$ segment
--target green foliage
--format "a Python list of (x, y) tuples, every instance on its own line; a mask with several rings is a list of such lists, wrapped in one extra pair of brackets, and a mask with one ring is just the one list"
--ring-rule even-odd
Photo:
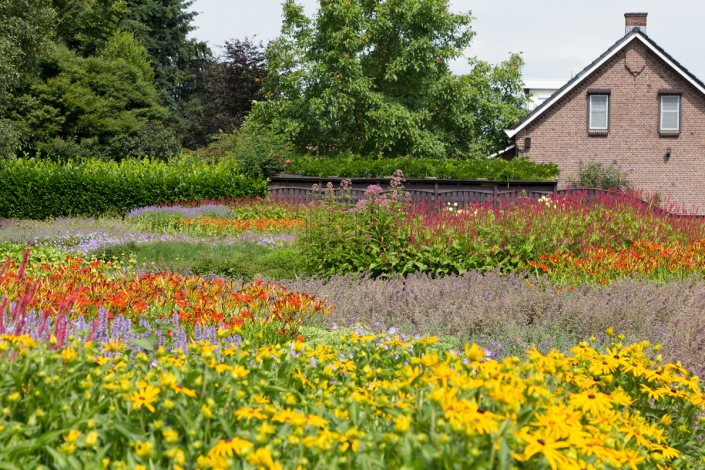
[(165, 128), (160, 122), (148, 122), (137, 134), (132, 136), (126, 135), (116, 137), (113, 141), (112, 149), (112, 154), (120, 157), (154, 157), (165, 160), (172, 156), (180, 154), (181, 146), (178, 135), (172, 130)]
[(192, 127), (198, 125), (188, 116), (202, 107), (196, 96), (194, 73), (211, 54), (207, 44), (188, 37), (196, 28), (191, 24), (198, 13), (190, 9), (193, 0), (126, 0), (127, 10), (119, 25), (122, 30), (131, 32), (146, 48), (152, 60), (152, 65), (155, 71), (155, 82), (160, 95), (161, 102), (169, 111), (169, 126), (177, 128), (181, 132), (190, 131)]
[(267, 188), (265, 181), (244, 177), (233, 163), (226, 162), (216, 165), (208, 165), (198, 160), (187, 158), (166, 163), (152, 160), (125, 160), (119, 163), (93, 160), (71, 161), (61, 164), (45, 160), (29, 159), (8, 160), (0, 163), (0, 217), (35, 219), (66, 216), (94, 216), (108, 213), (122, 215), (134, 208), (163, 203), (167, 201), (254, 197), (265, 195)]
[(632, 184), (628, 181), (629, 171), (624, 171), (617, 165), (616, 161), (610, 165), (605, 167), (600, 163), (592, 160), (584, 164), (581, 160), (579, 168), (578, 174), (570, 179), (571, 185), (576, 188), (596, 188), (608, 190), (627, 190), (632, 188)]
[(261, 218), (279, 219), (294, 218), (301, 218), (306, 210), (302, 205), (279, 203), (266, 200), (255, 199), (242, 201), (230, 206), (231, 212), (231, 216), (235, 218), (246, 220)]
[[(149, 123), (156, 126), (167, 117), (167, 110), (158, 105), (159, 96), (151, 81), (151, 75), (145, 75), (144, 61), (141, 65), (136, 65), (119, 56), (109, 59), (97, 57), (82, 58), (60, 45), (42, 63), (43, 80), (35, 82), (27, 92), (15, 100), (11, 115), (14, 125), (22, 131), (27, 140), (26, 150), (58, 158), (66, 158), (78, 155), (105, 159), (120, 158), (130, 154), (129, 142), (143, 132)], [(125, 36), (114, 36), (115, 41), (124, 41)], [(107, 49), (116, 53), (111, 40)]]
[(266, 127), (248, 124), (241, 130), (234, 149), (232, 155), (246, 174), (253, 177), (262, 177), (267, 178), (284, 171), (285, 161), (293, 156), (293, 148), (283, 135), (274, 132)]
[(153, 77), (154, 73), (151, 66), (150, 56), (145, 47), (136, 39), (132, 33), (116, 30), (108, 41), (104, 48), (100, 50), (99, 56), (108, 60), (117, 60), (121, 59), (130, 64), (140, 69), (145, 78)]
[(48, 37), (52, 24), (56, 16), (55, 11), (43, 0), (0, 0), (0, 65), (0, 112), (2, 112), (6, 101), (4, 95), (22, 82), (27, 80), (27, 75), (34, 71), (37, 64), (38, 57), (49, 42)]
[(492, 65), (486, 62), (473, 58), (469, 61), (473, 67), (471, 72), (460, 78), (469, 89), (467, 94), (460, 95), (458, 99), (468, 100), (467, 105), (471, 108), (477, 124), (473, 127), (476, 132), (473, 137), (478, 144), (476, 149), (480, 156), (484, 157), (506, 147), (508, 141), (504, 130), (511, 127), (527, 114), (527, 98), (523, 89), (524, 85), (521, 72), (524, 65), (523, 58), (518, 54), (511, 54), (509, 59), (497, 65)]
[(21, 134), (11, 120), (0, 118), (0, 160), (7, 158), (13, 158), (20, 149), (21, 147)]
[(342, 154), (332, 158), (307, 155), (294, 158), (286, 168), (286, 173), (310, 176), (327, 177), (389, 177), (399, 168), (407, 178), (421, 178), (432, 177), (446, 179), (471, 179), (483, 178), (500, 181), (513, 180), (552, 180), (558, 177), (559, 171), (555, 163), (539, 164), (531, 162), (526, 158), (516, 158), (511, 160), (491, 159), (458, 160), (404, 157), (398, 158), (366, 158), (350, 154)]
[(117, 261), (123, 264), (132, 258), (136, 265), (158, 270), (168, 269), (172, 271), (187, 272), (203, 276), (211, 274), (248, 281), (258, 277), (277, 280), (298, 278), (306, 272), (305, 262), (298, 249), (287, 247), (273, 249), (252, 243), (240, 243), (224, 246), (212, 245), (208, 243), (168, 242), (157, 242), (142, 244), (131, 243), (103, 247), (91, 254), (103, 261)]
[[(705, 235), (705, 225), (694, 219), (655, 212), (640, 200), (622, 192), (597, 201), (590, 201), (578, 190), (564, 197), (545, 197), (537, 201), (526, 200), (518, 204), (502, 203), (496, 210), (490, 205), (472, 205), (459, 211), (452, 207), (439, 211), (429, 211), (423, 206), (407, 205), (384, 194), (379, 186), (369, 186), (365, 199), (353, 209), (328, 197), (322, 205), (314, 205), (308, 209), (305, 218), (307, 224), (300, 241), (306, 254), (310, 273), (332, 274), (369, 272), (374, 276), (404, 275), (421, 272), (437, 275), (461, 274), (470, 270), (511, 272), (522, 271), (548, 272), (556, 282), (623, 276), (625, 272), (644, 278), (665, 280), (677, 276), (683, 277), (703, 270), (696, 246)], [(645, 258), (656, 249), (667, 254), (652, 260)]]
[(207, 146), (200, 149), (194, 153), (200, 157), (212, 162), (219, 161), (226, 158), (234, 158), (248, 175), (255, 176), (269, 177), (284, 171), (286, 161), (294, 158), (295, 153), (293, 147), (283, 135), (275, 133), (267, 127), (248, 122), (240, 130), (236, 129), (228, 133), (221, 132), (211, 136), (212, 142)]
[(298, 250), (291, 248), (284, 248), (272, 250), (263, 247), (259, 256), (254, 256), (250, 253), (241, 253), (227, 258), (210, 256), (202, 256), (194, 260), (190, 268), (191, 272), (202, 275), (215, 274), (236, 279), (241, 279), (247, 282), (259, 277), (278, 280), (299, 277), (306, 272), (305, 262)]
[(195, 95), (195, 72), (210, 54), (206, 44), (187, 37), (195, 29), (191, 24), (197, 13), (188, 10), (192, 2), (178, 0), (0, 0), (0, 149), (0, 158), (7, 158), (20, 153), (41, 151), (44, 155), (63, 159), (79, 155), (106, 159), (148, 155), (163, 158), (179, 152), (182, 140), (175, 134), (196, 126), (189, 112), (203, 108)]
[(210, 162), (216, 162), (234, 153), (239, 139), (239, 132), (235, 130), (231, 132), (219, 132), (210, 136), (209, 135), (210, 142), (209, 144), (196, 150), (194, 154)]
[(278, 132), (288, 136), (301, 152), (311, 147), (324, 154), (343, 151), (365, 154), (396, 156), (404, 155), (432, 157), (486, 157), (502, 138), (497, 131), (514, 123), (525, 111), (526, 99), (521, 89), (520, 70), (523, 64), (519, 56), (513, 55), (508, 62), (494, 68), (473, 59), (473, 72), (466, 78), (453, 76), (447, 64), (460, 57), (469, 45), (474, 34), (470, 29), (471, 15), (450, 13), (448, 0), (371, 0), (340, 0), (320, 1), (317, 15), (312, 19), (304, 16), (303, 7), (290, 0), (284, 2), (284, 19), (281, 36), (270, 45), (267, 52), (269, 74), (264, 91), (269, 100), (255, 103), (248, 119), (271, 126)]
[(127, 11), (125, 0), (51, 0), (51, 4), (59, 20), (54, 28), (53, 34), (55, 42), (64, 44), (69, 48), (84, 57), (95, 55), (114, 34), (115, 30)]
[[(40, 263), (45, 263), (54, 264), (66, 259), (66, 252), (57, 248), (46, 246), (36, 246), (31, 249), (28, 260), (30, 266), (35, 266)], [(25, 252), (29, 248), (24, 244), (17, 244), (9, 242), (0, 243), (0, 266), (4, 263), (6, 259), (10, 258), (17, 264), (21, 263)], [(0, 230), (3, 225), (0, 222)]]
[(9, 103), (16, 89), (24, 85), (33, 78), (37, 71), (37, 65), (42, 52), (50, 42), (48, 36), (56, 14), (44, 0), (0, 0), (0, 159), (13, 157), (21, 146), (21, 132), (7, 117)]

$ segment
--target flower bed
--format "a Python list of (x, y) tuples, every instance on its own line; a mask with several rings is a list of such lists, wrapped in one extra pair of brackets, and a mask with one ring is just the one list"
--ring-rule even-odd
[[(354, 211), (328, 197), (325, 202), (310, 209), (306, 217), (307, 229), (302, 239), (313, 271), (319, 271), (327, 275), (354, 272), (370, 272), (375, 276), (406, 275), (421, 271), (438, 275), (459, 274), (474, 269), (485, 271), (500, 269), (504, 272), (531, 270), (544, 257), (571, 257), (579, 259), (601, 250), (626, 251), (641, 239), (666, 246), (689, 246), (693, 254), (703, 247), (697, 242), (705, 238), (705, 225), (701, 219), (687, 216), (675, 217), (644, 204), (641, 199), (628, 194), (617, 193), (590, 200), (584, 192), (575, 191), (568, 195), (545, 197), (538, 201), (528, 199), (518, 202), (505, 201), (495, 208), (490, 204), (468, 206), (460, 210), (453, 206), (440, 210), (428, 205), (405, 202), (402, 197), (390, 198), (377, 186), (370, 186), (363, 200)], [(703, 269), (697, 263), (680, 264), (684, 272), (699, 272)], [(657, 275), (657, 271), (646, 270), (646, 276)], [(397, 185), (392, 194), (401, 192)]]
[(686, 244), (675, 242), (668, 244), (652, 242), (643, 239), (634, 242), (628, 249), (616, 250), (609, 248), (600, 248), (589, 250), (581, 257), (568, 252), (557, 255), (541, 255), (537, 261), (527, 263), (538, 272), (544, 272), (563, 282), (579, 282), (586, 279), (593, 280), (603, 284), (620, 277), (629, 276), (640, 278), (655, 278), (666, 279), (675, 275), (685, 277), (688, 273), (705, 271), (705, 238)]
[(255, 199), (239, 201), (193, 201), (189, 203), (176, 205), (145, 207), (134, 210), (127, 214), (126, 220), (132, 225), (151, 232), (187, 234), (204, 237), (230, 235), (238, 235), (246, 231), (257, 232), (271, 232), (276, 233), (296, 231), (304, 226), (304, 221), (300, 217), (303, 208), (288, 204), (281, 204)]
[(284, 337), (296, 336), (300, 325), (313, 316), (328, 314), (332, 308), (309, 294), (289, 291), (281, 285), (259, 281), (241, 286), (238, 282), (169, 273), (126, 274), (113, 268), (112, 264), (95, 261), (88, 263), (79, 258), (69, 257), (52, 265), (30, 266), (31, 272), (27, 271), (28, 250), (20, 267), (9, 259), (0, 272), (0, 330), (6, 320), (6, 310), (11, 310), (13, 322), (17, 323), (17, 317), (32, 310), (44, 318), (75, 320), (80, 317), (89, 322), (98, 321), (102, 309), (106, 311), (108, 322), (119, 315), (135, 323), (141, 320), (170, 320), (175, 313), (188, 333), (197, 325), (202, 327), (212, 325), (228, 329), (252, 326), (258, 331), (273, 328)]
[(703, 456), (699, 442), (704, 430), (699, 418), (705, 397), (696, 378), (678, 365), (660, 363), (657, 350), (646, 343), (623, 345), (617, 337), (610, 348), (601, 352), (582, 342), (568, 354), (528, 352), (526, 359), (510, 358), (500, 363), (484, 358), (483, 349), (473, 344), (458, 352), (437, 353), (432, 337), (409, 338), (398, 335), (374, 336), (355, 333), (341, 339), (339, 346), (299, 343), (261, 347), (192, 343), (187, 351), (159, 349), (153, 355), (130, 353), (130, 345), (116, 341), (101, 345), (76, 339), (62, 349), (21, 336), (2, 335), (0, 342), (0, 393), (3, 409), (0, 418), (0, 459), (11, 468), (34, 468), (38, 466), (128, 469), (245, 468), (285, 469), (308, 468), (521, 468), (526, 469), (633, 468), (697, 468)]
[(281, 232), (297, 230), (304, 226), (304, 221), (299, 219), (286, 218), (282, 219), (260, 218), (243, 220), (239, 219), (202, 217), (195, 218), (174, 219), (173, 224), (174, 230), (178, 232), (186, 233), (203, 236), (235, 235), (247, 230), (250, 231), (258, 231)]

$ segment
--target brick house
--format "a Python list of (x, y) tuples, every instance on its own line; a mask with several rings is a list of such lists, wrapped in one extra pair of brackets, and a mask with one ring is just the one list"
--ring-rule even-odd
[(624, 169), (632, 169), (630, 179), (636, 187), (653, 194), (657, 192), (668, 200), (705, 214), (705, 85), (661, 48), (646, 33), (646, 13), (626, 13), (625, 35), (611, 47), (511, 129), (505, 131), (513, 142), (513, 155), (529, 157), (534, 162), (556, 162), (561, 170), (559, 188), (565, 188), (569, 177), (576, 175), (581, 161), (593, 160), (609, 165), (615, 161)]

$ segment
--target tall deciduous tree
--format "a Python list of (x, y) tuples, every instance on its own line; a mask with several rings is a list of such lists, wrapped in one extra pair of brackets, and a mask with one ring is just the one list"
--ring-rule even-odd
[[(267, 58), (270, 71), (264, 90), (268, 101), (256, 102), (249, 117), (257, 124), (265, 124), (286, 135), (301, 149), (315, 148), (324, 153), (345, 150), (363, 154), (471, 157), (483, 155), (495, 146), (497, 122), (512, 123), (521, 112), (522, 94), (519, 88), (521, 60), (514, 55), (508, 63), (494, 68), (477, 61), (469, 77), (457, 77), (450, 72), (449, 62), (460, 57), (473, 38), (470, 14), (451, 13), (448, 0), (320, 0), (318, 14), (309, 19), (295, 0), (285, 0), (282, 35), (268, 47)], [(495, 99), (498, 94), (503, 105), (494, 107), (485, 100)]]

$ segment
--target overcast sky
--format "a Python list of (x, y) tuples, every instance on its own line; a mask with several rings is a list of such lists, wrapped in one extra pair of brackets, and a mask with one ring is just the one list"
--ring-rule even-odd
[[(569, 79), (574, 68), (582, 69), (595, 59), (624, 34), (624, 12), (648, 12), (647, 34), (673, 57), (702, 80), (705, 80), (705, 55), (697, 35), (705, 26), (705, 2), (701, 0), (503, 0), (451, 0), (451, 10), (458, 12), (471, 11), (475, 19), (471, 27), (476, 33), (472, 46), (465, 53), (466, 57), (476, 56), (483, 60), (495, 63), (505, 60), (510, 52), (522, 52), (526, 63), (524, 78), (537, 79)], [(191, 35), (207, 42), (214, 48), (228, 39), (255, 35), (266, 42), (278, 35), (281, 24), (281, 0), (196, 0), (191, 9), (200, 12), (194, 23), (199, 28)], [(315, 11), (319, 0), (298, 0), (310, 17)], [(469, 70), (465, 59), (452, 64), (453, 72), (462, 73)]]

